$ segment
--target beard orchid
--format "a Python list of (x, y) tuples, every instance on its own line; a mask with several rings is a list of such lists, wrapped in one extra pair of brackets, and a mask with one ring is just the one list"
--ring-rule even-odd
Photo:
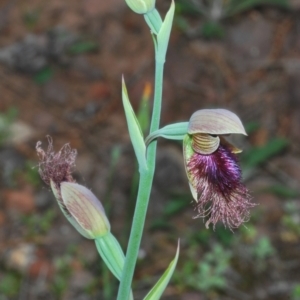
[(207, 229), (211, 223), (215, 226), (218, 221), (222, 221), (226, 227), (227, 226), (231, 229), (238, 227), (244, 222), (249, 219), (249, 209), (256, 205), (252, 203), (248, 190), (242, 182), (242, 174), (236, 154), (241, 151), (226, 140), (225, 136), (232, 134), (241, 134), (246, 135), (245, 130), (239, 118), (233, 113), (224, 109), (204, 109), (195, 112), (192, 116), (188, 124), (187, 133), (183, 140), (183, 148), (185, 167), (190, 187), (193, 197), (196, 202), (196, 208), (199, 214), (195, 217), (209, 218), (206, 222)]

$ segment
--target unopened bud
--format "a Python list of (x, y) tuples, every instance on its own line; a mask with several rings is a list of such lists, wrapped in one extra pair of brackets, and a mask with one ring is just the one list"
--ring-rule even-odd
[(75, 219), (81, 228), (84, 233), (84, 236), (93, 239), (103, 236), (110, 232), (110, 224), (107, 218), (103, 207), (99, 200), (96, 197), (90, 190), (83, 186), (75, 183), (66, 182), (62, 182), (60, 186), (61, 197), (63, 202), (71, 216)]
[(154, 9), (155, 5), (155, 0), (125, 0), (127, 4), (130, 8), (132, 10), (136, 13), (139, 14), (145, 14), (152, 11)]

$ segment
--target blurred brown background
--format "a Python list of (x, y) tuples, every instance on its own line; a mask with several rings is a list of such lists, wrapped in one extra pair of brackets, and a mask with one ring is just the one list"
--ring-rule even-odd
[[(124, 73), (132, 104), (137, 110), (145, 85), (153, 82), (154, 61), (151, 35), (142, 17), (131, 12), (122, 0), (43, 1), (39, 0), (0, 0), (0, 244), (0, 299), (115, 299), (117, 283), (102, 264), (92, 242), (81, 237), (62, 216), (49, 189), (38, 178), (35, 144), (40, 139), (47, 148), (46, 134), (52, 136), (56, 150), (66, 143), (77, 149), (76, 180), (92, 189), (109, 211), (113, 232), (120, 240), (125, 250), (134, 207), (136, 166), (121, 103), (121, 77)], [(251, 221), (233, 233), (221, 225), (207, 231), (201, 219), (192, 219), (195, 214), (184, 171), (180, 143), (160, 140), (159, 144), (155, 179), (140, 256), (136, 271), (134, 288), (137, 299), (141, 299), (151, 288), (174, 256), (177, 238), (181, 238), (181, 253), (176, 272), (162, 299), (300, 299), (300, 200), (299, 195), (300, 163), (299, 159), (300, 123), (300, 2), (279, 0), (221, 1), (182, 0), (176, 2), (177, 9), (166, 62), (161, 125), (187, 120), (196, 109), (220, 107), (232, 110), (240, 116), (248, 131), (250, 137), (235, 139), (236, 144), (244, 149), (241, 159), (245, 181), (258, 205), (253, 211)], [(163, 16), (171, 3), (167, 0), (157, 0), (157, 7)]]

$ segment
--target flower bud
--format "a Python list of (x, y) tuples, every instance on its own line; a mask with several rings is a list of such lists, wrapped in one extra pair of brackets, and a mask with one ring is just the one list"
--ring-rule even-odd
[(152, 11), (155, 7), (155, 0), (125, 0), (127, 4), (130, 8), (132, 10), (136, 13), (139, 14), (145, 14)]
[(71, 216), (75, 219), (83, 232), (85, 237), (92, 239), (103, 236), (110, 232), (110, 224), (107, 218), (103, 207), (99, 200), (96, 197), (90, 190), (83, 186), (75, 183), (66, 182), (62, 182), (60, 186), (61, 197), (63, 202)]

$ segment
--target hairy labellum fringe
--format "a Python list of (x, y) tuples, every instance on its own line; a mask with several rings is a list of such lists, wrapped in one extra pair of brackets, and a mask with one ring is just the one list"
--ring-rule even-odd
[(198, 213), (197, 217), (208, 217), (206, 224), (207, 228), (211, 222), (215, 226), (218, 221), (222, 221), (224, 225), (229, 227), (230, 229), (238, 227), (249, 219), (249, 211), (255, 204), (251, 203), (251, 198), (247, 189), (241, 181), (242, 179), (241, 170), (238, 164), (237, 157), (224, 145), (220, 145), (218, 149), (213, 153), (209, 155), (202, 155), (198, 153), (194, 153), (189, 160), (187, 164), (187, 169), (192, 178), (191, 183), (196, 190), (198, 196), (197, 207)]

